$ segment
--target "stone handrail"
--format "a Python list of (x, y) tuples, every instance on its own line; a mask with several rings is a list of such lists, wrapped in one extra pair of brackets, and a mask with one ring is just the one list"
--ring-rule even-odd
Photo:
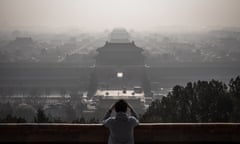
[[(240, 123), (142, 123), (136, 127), (134, 132), (136, 144), (141, 143), (155, 144), (162, 143), (240, 143)], [(0, 126), (0, 143), (41, 143), (45, 142), (64, 143), (100, 144), (107, 143), (108, 136), (109, 134), (108, 129), (104, 127), (100, 124), (71, 124), (57, 123), (35, 124), (5, 124), (1, 123)]]

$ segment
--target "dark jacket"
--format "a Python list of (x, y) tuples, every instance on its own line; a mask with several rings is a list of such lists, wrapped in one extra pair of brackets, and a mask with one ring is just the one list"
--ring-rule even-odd
[(103, 125), (108, 128), (109, 128), (110, 131), (110, 135), (108, 140), (108, 144), (134, 144), (134, 137), (133, 133), (134, 127), (136, 127), (139, 123), (139, 121), (137, 119), (137, 114), (133, 111), (131, 111), (131, 116), (128, 116), (126, 113), (122, 112), (118, 112), (116, 115), (116, 117), (111, 117), (111, 111), (108, 111), (105, 115), (103, 122)]

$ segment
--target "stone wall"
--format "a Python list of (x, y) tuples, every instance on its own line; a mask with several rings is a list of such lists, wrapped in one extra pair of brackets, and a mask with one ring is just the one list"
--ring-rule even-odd
[[(136, 144), (145, 143), (149, 144), (168, 143), (233, 143), (240, 143), (240, 123), (205, 123), (207, 124), (197, 123), (173, 124), (169, 123), (161, 124), (163, 123), (153, 124), (141, 124), (135, 128), (135, 140)], [(60, 143), (80, 143), (84, 144), (88, 143), (95, 144), (100, 144), (107, 143), (108, 133), (109, 135), (108, 129), (99, 124), (63, 124), (55, 123), (53, 124), (0, 124), (0, 143), (8, 142), (9, 143), (45, 143), (49, 142)]]

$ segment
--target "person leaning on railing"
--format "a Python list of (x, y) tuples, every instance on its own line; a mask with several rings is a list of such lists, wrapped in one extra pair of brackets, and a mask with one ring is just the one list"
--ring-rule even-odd
[[(120, 100), (118, 101), (110, 107), (110, 108), (106, 113), (103, 120), (103, 125), (108, 128), (109, 128), (110, 132), (110, 135), (108, 140), (108, 144), (134, 144), (134, 136), (133, 131), (135, 126), (136, 127), (139, 123), (139, 122), (137, 118), (137, 114), (130, 104), (129, 104), (124, 100)], [(111, 117), (111, 114), (114, 109), (116, 111), (116, 115), (115, 117)], [(127, 110), (129, 109), (130, 111), (130, 116), (127, 115)]]

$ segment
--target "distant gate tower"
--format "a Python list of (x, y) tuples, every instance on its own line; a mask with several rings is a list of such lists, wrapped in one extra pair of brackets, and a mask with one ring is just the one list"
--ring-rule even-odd
[(110, 35), (110, 41), (106, 41), (104, 46), (97, 49), (98, 55), (95, 57), (96, 61), (95, 73), (97, 78), (98, 89), (132, 89), (136, 86), (142, 86), (142, 80), (146, 77), (145, 70), (144, 56), (142, 52), (145, 50), (135, 45), (134, 41), (130, 41), (130, 37), (128, 32), (124, 29), (114, 29)]
[(142, 55), (143, 49), (136, 46), (134, 42), (129, 40), (129, 35), (125, 29), (114, 29), (110, 35), (110, 39), (109, 43), (108, 40), (103, 47), (97, 49), (98, 53), (98, 54), (96, 58), (96, 66), (100, 67), (103, 66), (144, 66), (144, 56)]

